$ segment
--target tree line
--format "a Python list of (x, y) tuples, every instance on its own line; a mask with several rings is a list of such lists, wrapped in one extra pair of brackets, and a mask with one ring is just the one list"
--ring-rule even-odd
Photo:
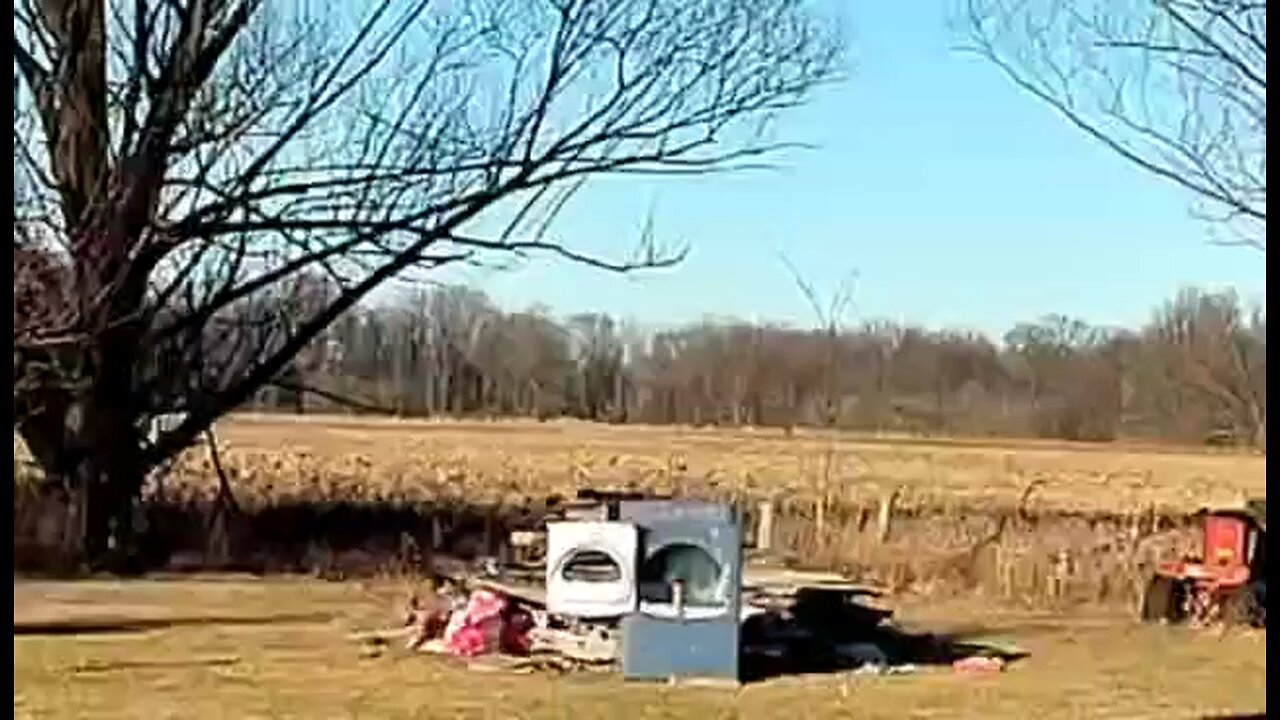
[[(997, 340), (980, 333), (876, 321), (811, 328), (714, 318), (670, 329), (646, 329), (603, 313), (586, 312), (559, 319), (543, 308), (503, 311), (482, 292), (458, 285), (413, 291), (384, 304), (362, 306), (344, 315), (250, 404), (261, 410), (387, 412), (403, 416), (569, 417), (623, 423), (779, 426), (805, 425), (932, 435), (994, 435), (1105, 441), (1124, 437), (1247, 444), (1266, 449), (1266, 309), (1247, 307), (1234, 292), (1184, 289), (1155, 309), (1146, 324), (1131, 328), (1101, 327), (1059, 314), (1019, 323)], [(323, 283), (315, 283), (308, 292), (323, 292)]]

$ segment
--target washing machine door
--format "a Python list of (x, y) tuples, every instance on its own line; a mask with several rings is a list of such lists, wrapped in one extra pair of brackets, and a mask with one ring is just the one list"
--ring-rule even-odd
[(547, 610), (552, 613), (583, 618), (599, 618), (622, 616), (635, 610), (637, 603), (636, 571), (639, 548), (639, 529), (632, 523), (607, 521), (548, 522), (547, 529), (547, 572), (546, 576)]

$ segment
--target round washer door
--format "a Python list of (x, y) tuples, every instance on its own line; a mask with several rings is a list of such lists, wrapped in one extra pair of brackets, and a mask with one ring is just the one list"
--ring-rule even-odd
[(593, 618), (621, 616), (633, 611), (637, 602), (635, 575), (640, 533), (634, 524), (608, 521), (548, 522), (546, 582), (548, 612), (576, 617)]
[[(670, 542), (653, 550), (641, 565), (639, 576), (639, 603), (642, 612), (657, 617), (675, 617), (679, 615), (692, 619), (719, 616), (729, 611), (729, 586), (728, 569), (704, 547), (692, 542)], [(676, 585), (680, 585), (683, 596), (683, 608), (676, 606)]]

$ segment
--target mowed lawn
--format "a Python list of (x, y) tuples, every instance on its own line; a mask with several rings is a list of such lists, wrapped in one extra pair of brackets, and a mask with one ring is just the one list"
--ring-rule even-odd
[(1188, 718), (1232, 712), (1266, 712), (1266, 635), (1255, 631), (1209, 631), (1143, 626), (1115, 613), (1054, 614), (989, 608), (973, 598), (936, 602), (904, 599), (895, 604), (904, 623), (915, 627), (1013, 643), (1031, 653), (999, 676), (957, 676), (944, 667), (925, 668), (913, 675), (870, 677), (835, 675), (783, 678), (734, 689), (626, 683), (610, 674), (524, 675), (469, 670), (453, 660), (405, 653), (393, 646), (376, 656), (346, 636), (353, 631), (391, 624), (405, 589), (394, 585), (213, 577), (178, 580), (43, 582), (14, 580), (14, 717), (119, 718), (248, 718), (257, 717), (362, 718), (738, 718), (1054, 718)]

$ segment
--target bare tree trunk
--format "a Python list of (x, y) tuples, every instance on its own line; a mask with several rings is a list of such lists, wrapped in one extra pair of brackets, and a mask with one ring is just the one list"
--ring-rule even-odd
[(102, 356), (104, 367), (93, 379), (95, 388), (84, 410), (83, 435), (88, 452), (78, 469), (78, 484), (88, 490), (84, 547), (86, 561), (92, 566), (116, 571), (129, 570), (135, 549), (132, 510), (141, 490), (146, 470), (143, 465), (137, 415), (134, 409), (131, 376), (133, 366), (124, 350), (135, 345), (127, 341), (119, 344), (106, 342)]
[(56, 458), (52, 460), (47, 456), (39, 460), (47, 478), (61, 487), (68, 505), (68, 522), (64, 531), (63, 550), (91, 569), (119, 572), (139, 570), (133, 511), (145, 476), (136, 417), (131, 417), (127, 407), (109, 402), (118, 390), (100, 390), (78, 405), (70, 406), (64, 420), (73, 432), (46, 434), (49, 428), (23, 427), (23, 436), (30, 447), (58, 447)]
[(614, 396), (612, 413), (611, 414), (614, 421), (625, 421), (627, 414), (627, 399), (625, 394), (625, 390), (623, 368), (619, 361), (614, 370)]
[(1256, 402), (1251, 402), (1249, 406), (1251, 420), (1253, 425), (1252, 430), (1251, 442), (1254, 448), (1258, 449), (1265, 454), (1266, 450), (1266, 424), (1265, 413)]

